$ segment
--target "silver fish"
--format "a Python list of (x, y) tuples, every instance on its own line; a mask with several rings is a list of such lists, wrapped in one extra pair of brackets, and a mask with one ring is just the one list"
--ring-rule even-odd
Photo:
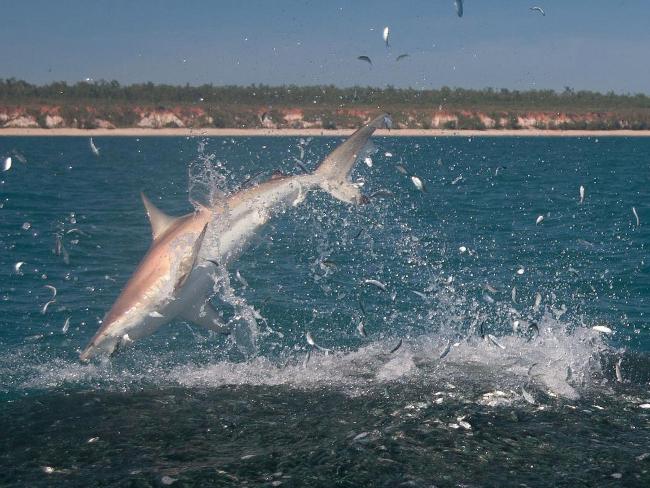
[(440, 355), (439, 356), (439, 360), (441, 360), (445, 358), (449, 353), (451, 350), (451, 341), (448, 341), (444, 349)]
[(363, 283), (367, 285), (371, 285), (376, 287), (386, 292), (387, 288), (385, 284), (377, 280), (373, 279), (364, 279)]
[(68, 329), (69, 329), (70, 321), (70, 317), (67, 317), (62, 328), (62, 332), (63, 334), (67, 333)]
[(496, 337), (491, 334), (488, 334), (487, 336), (490, 341), (491, 342), (496, 346), (501, 349), (504, 350), (507, 348), (497, 341)]
[(623, 382), (623, 378), (621, 370), (622, 358), (619, 358), (619, 359), (615, 365), (615, 371), (616, 377), (618, 382), (622, 383)]
[(612, 333), (612, 329), (607, 326), (603, 325), (597, 325), (592, 327), (593, 330), (599, 332), (606, 334), (610, 334)]
[(326, 353), (330, 351), (329, 349), (319, 346), (314, 340), (310, 332), (306, 332), (305, 336), (308, 344), (312, 347), (321, 351), (326, 352)]
[(401, 337), (397, 345), (393, 348), (390, 351), (391, 354), (394, 353), (398, 350), (399, 350), (403, 343), (403, 339), (402, 341)]
[(383, 35), (382, 36), (385, 43), (386, 48), (390, 48), (389, 43), (390, 30), (388, 26), (386, 26), (383, 31)]
[(534, 405), (536, 403), (535, 399), (532, 394), (530, 394), (523, 386), (521, 389), (523, 398), (529, 403)]
[(44, 306), (42, 307), (41, 312), (43, 314), (45, 314), (47, 311), (48, 307), (52, 304), (56, 302), (56, 300), (51, 300), (47, 302), (46, 302)]
[(463, 16), (464, 11), (463, 6), (463, 0), (456, 0), (454, 1), (457, 15), (459, 18)]
[(89, 141), (89, 144), (92, 152), (95, 156), (99, 156), (99, 150), (93, 141), (93, 140), (92, 136)]
[(422, 180), (417, 176), (414, 175), (410, 177), (413, 184), (417, 189), (421, 191), (426, 192), (426, 189)]
[(633, 205), (632, 210), (632, 211), (635, 217), (636, 221), (636, 225), (638, 228), (640, 224), (640, 220), (636, 209)]
[(359, 321), (359, 322), (357, 325), (357, 330), (359, 333), (361, 337), (367, 337), (367, 332), (366, 334), (364, 323), (363, 321)]
[(248, 288), (249, 284), (248, 284), (247, 280), (244, 279), (240, 273), (240, 271), (238, 270), (236, 270), (236, 276), (237, 280), (241, 283), (244, 288)]

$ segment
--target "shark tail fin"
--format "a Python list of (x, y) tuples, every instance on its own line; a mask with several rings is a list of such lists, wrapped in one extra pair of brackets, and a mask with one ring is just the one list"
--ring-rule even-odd
[(318, 185), (335, 198), (344, 202), (357, 204), (365, 201), (359, 189), (350, 180), (350, 174), (359, 155), (376, 129), (390, 126), (390, 119), (388, 114), (382, 114), (355, 132), (342, 144), (329, 154), (313, 173), (318, 179)]

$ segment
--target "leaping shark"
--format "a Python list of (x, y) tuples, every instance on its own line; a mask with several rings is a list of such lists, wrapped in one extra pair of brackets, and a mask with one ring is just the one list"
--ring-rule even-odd
[(311, 190), (320, 188), (339, 200), (352, 204), (365, 203), (365, 198), (351, 181), (350, 174), (358, 156), (375, 130), (389, 124), (390, 118), (384, 113), (359, 129), (325, 158), (313, 173), (290, 176), (276, 176), (252, 188), (241, 190), (209, 206), (201, 206), (193, 213), (176, 218), (166, 215), (142, 194), (142, 199), (152, 227), (153, 243), (104, 319), (99, 329), (80, 355), (81, 361), (87, 361), (95, 356), (111, 355), (117, 350), (140, 338), (150, 335), (163, 325), (179, 318), (217, 332), (230, 333), (229, 327), (221, 321), (218, 314), (209, 301), (214, 284), (214, 265), (226, 266), (243, 252), (247, 244), (259, 229), (284, 208), (300, 204)]

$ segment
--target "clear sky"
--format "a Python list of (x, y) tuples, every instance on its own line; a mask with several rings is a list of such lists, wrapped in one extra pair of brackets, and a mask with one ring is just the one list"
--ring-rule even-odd
[[(146, 0), (77, 0), (41, 1), (24, 0), (1, 2), (0, 78), (14, 77), (38, 84), (58, 80), (74, 82), (88, 78), (130, 82), (242, 84), (335, 84), (341, 86), (361, 85), (430, 88), (446, 85), (469, 88), (500, 87), (516, 89), (569, 87), (605, 91), (650, 93), (650, 0), (465, 0), (465, 17), (457, 18), (453, 0), (308, 0), (220, 0), (186, 1)], [(382, 38), (383, 26), (391, 27), (390, 50), (385, 48)], [(373, 58), (373, 68), (355, 58), (364, 54)], [(545, 9), (546, 17), (528, 9), (535, 4)], [(409, 52), (410, 57), (396, 63), (396, 55)]]

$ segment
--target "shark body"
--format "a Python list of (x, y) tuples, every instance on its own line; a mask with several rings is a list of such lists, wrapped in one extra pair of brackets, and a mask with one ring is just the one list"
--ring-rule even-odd
[(189, 321), (214, 331), (226, 333), (231, 332), (208, 301), (214, 285), (214, 264), (226, 266), (240, 255), (256, 232), (283, 208), (301, 203), (309, 191), (320, 187), (339, 200), (354, 204), (362, 203), (364, 199), (359, 190), (350, 180), (350, 173), (358, 156), (374, 131), (388, 122), (387, 115), (381, 115), (358, 130), (324, 159), (314, 172), (302, 175), (274, 177), (252, 188), (239, 191), (209, 207), (201, 207), (193, 213), (177, 218), (168, 216), (159, 210), (142, 194), (143, 201), (152, 226), (153, 240), (152, 245), (104, 319), (100, 328), (80, 355), (82, 362), (98, 355), (111, 355), (120, 347), (154, 332), (163, 325), (177, 318)]

